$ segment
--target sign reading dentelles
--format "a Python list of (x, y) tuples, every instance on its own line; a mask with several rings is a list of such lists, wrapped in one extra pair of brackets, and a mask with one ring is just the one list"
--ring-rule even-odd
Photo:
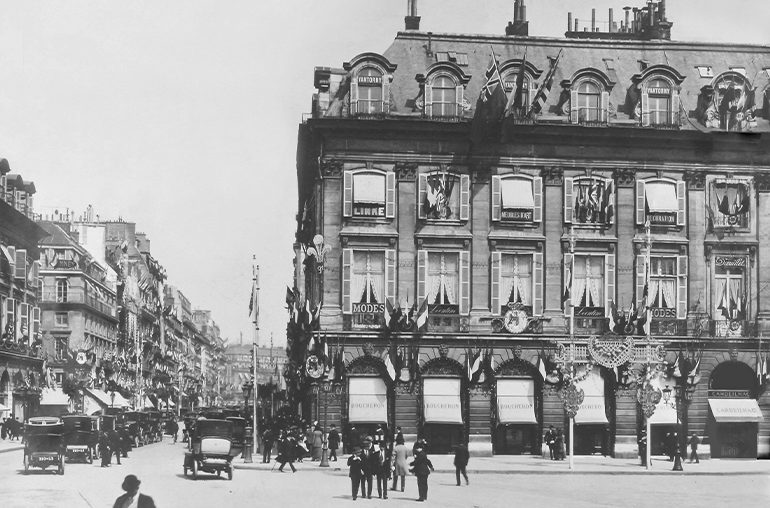
[(352, 308), (352, 317), (351, 324), (354, 329), (379, 329), (382, 325), (382, 318), (385, 311), (385, 305), (377, 303), (353, 303)]

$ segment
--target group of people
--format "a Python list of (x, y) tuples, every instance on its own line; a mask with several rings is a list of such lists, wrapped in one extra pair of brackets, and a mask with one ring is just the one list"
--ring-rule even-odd
[[(273, 447), (276, 446), (281, 470), (286, 463), (292, 464), (294, 470), (293, 462), (302, 462), (306, 457), (313, 461), (320, 461), (322, 457), (324, 434), (322, 427), (315, 421), (312, 426), (301, 429), (297, 427), (276, 431), (268, 427), (262, 433), (263, 454), (261, 463), (270, 463)], [(337, 461), (337, 452), (342, 438), (333, 423), (326, 437), (330, 461)]]
[(99, 432), (98, 445), (99, 452), (101, 459), (101, 467), (109, 467), (111, 464), (112, 455), (115, 455), (117, 464), (121, 466), (121, 456), (125, 458), (128, 457), (128, 446), (123, 437), (116, 429)]
[[(674, 461), (677, 450), (678, 432), (667, 432), (663, 445), (664, 450), (670, 461)], [(690, 448), (689, 463), (699, 463), (698, 449), (701, 439), (696, 432), (692, 432), (686, 441)], [(639, 454), (642, 466), (645, 466), (646, 457), (648, 442), (645, 428), (642, 430), (638, 440), (639, 448)], [(687, 450), (682, 450), (682, 459), (686, 458)]]
[(3, 420), (0, 424), (0, 436), (3, 440), (7, 439), (12, 440), (19, 440), (23, 432), (23, 424), (13, 415), (9, 418), (3, 418)]
[(544, 435), (544, 442), (548, 447), (550, 456), (550, 460), (564, 460), (566, 457), (565, 436), (562, 428), (556, 429), (551, 425)]

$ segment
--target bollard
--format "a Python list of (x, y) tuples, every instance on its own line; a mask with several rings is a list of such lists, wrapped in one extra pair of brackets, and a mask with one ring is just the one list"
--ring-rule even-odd
[(245, 430), (245, 436), (243, 453), (244, 463), (253, 463), (252, 454), (252, 448), (254, 441), (253, 431), (253, 427), (247, 426)]

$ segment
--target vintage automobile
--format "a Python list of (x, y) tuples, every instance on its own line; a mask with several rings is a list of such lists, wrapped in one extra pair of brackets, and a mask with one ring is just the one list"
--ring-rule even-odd
[(133, 411), (127, 411), (123, 413), (124, 423), (128, 431), (133, 447), (138, 447), (144, 445), (144, 438), (142, 430), (139, 412)]
[(146, 415), (146, 429), (145, 431), (149, 442), (158, 442), (162, 441), (163, 431), (163, 426), (160, 412), (156, 410), (151, 409), (141, 412)]
[(228, 479), (232, 481), (233, 471), (231, 450), (233, 435), (233, 422), (226, 420), (210, 419), (197, 420), (191, 437), (192, 449), (185, 453), (183, 468), (185, 477), (191, 471), (193, 479), (197, 479), (199, 472), (216, 473), (219, 477), (224, 470), (227, 474)]
[(63, 433), (65, 445), (65, 458), (69, 460), (80, 460), (88, 463), (92, 463), (94, 458), (94, 449), (98, 440), (98, 434), (97, 421), (92, 416), (75, 414), (62, 416), (63, 427), (64, 429)]
[(247, 421), (243, 418), (239, 417), (229, 416), (225, 419), (233, 423), (233, 433), (232, 444), (230, 452), (230, 455), (234, 458), (241, 454), (245, 445)]
[(61, 419), (57, 417), (33, 417), (28, 420), (24, 427), (24, 441), (25, 445), (23, 461), (25, 475), (29, 472), (29, 467), (38, 467), (44, 470), (49, 467), (57, 467), (58, 474), (63, 475), (65, 470), (64, 461), (65, 446), (63, 437), (64, 427)]

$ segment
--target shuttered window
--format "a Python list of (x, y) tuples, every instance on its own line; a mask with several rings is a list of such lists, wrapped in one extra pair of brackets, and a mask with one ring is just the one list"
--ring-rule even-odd
[(437, 76), (432, 82), (430, 89), (430, 97), (431, 111), (430, 116), (435, 117), (454, 117), (459, 116), (457, 91), (457, 86), (454, 80), (448, 76)]
[(495, 175), (492, 179), (492, 220), (513, 223), (529, 224), (541, 222), (543, 212), (542, 177), (526, 178), (515, 176), (507, 176), (503, 177)]
[(418, 217), (423, 219), (436, 220), (470, 220), (470, 175), (458, 175), (442, 171), (425, 174), (418, 177)]

